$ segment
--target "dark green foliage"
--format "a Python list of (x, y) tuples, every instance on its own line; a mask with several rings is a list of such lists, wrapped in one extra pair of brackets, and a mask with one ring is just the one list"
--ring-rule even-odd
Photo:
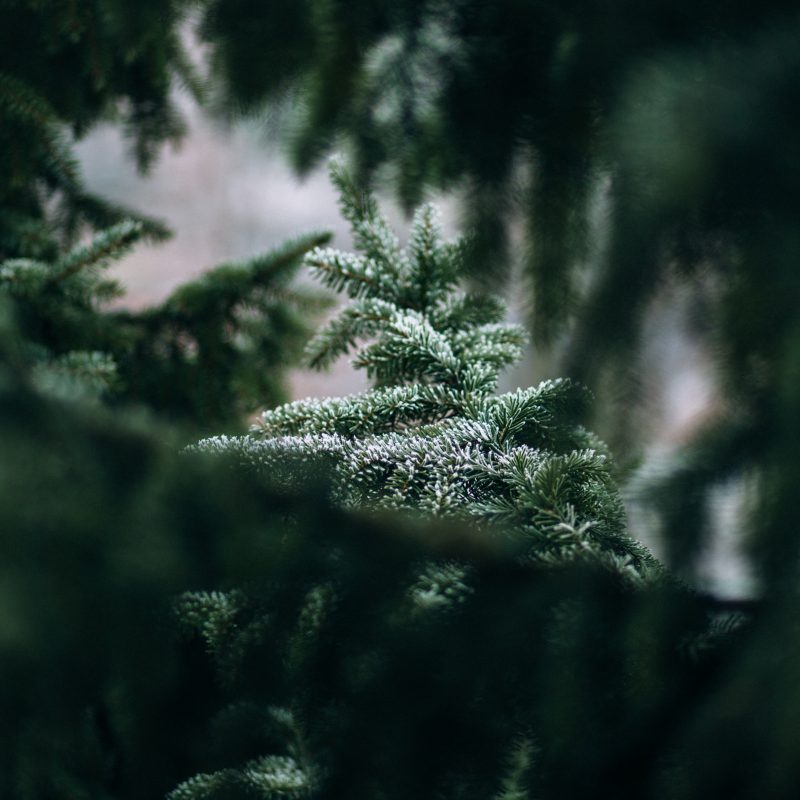
[[(133, 214), (88, 194), (71, 151), (72, 140), (100, 120), (114, 116), (125, 129), (140, 166), (147, 167), (164, 141), (179, 139), (185, 130), (170, 93), (178, 82), (193, 85), (192, 68), (179, 38), (179, 26), (194, 2), (183, 0), (130, 2), (109, 0), (101, 3), (8, 0), (0, 8), (0, 257), (53, 258), (81, 225), (103, 228)], [(147, 219), (147, 234), (162, 239), (167, 233), (162, 224)]]
[(330, 239), (327, 232), (300, 237), (267, 254), (242, 263), (221, 266), (178, 288), (163, 304), (136, 314), (122, 311), (112, 316), (113, 324), (125, 334), (118, 358), (121, 379), (125, 382), (127, 397), (143, 401), (172, 418), (193, 420), (208, 428), (219, 423), (235, 425), (261, 405), (275, 405), (286, 399), (284, 376), (286, 365), (298, 362), (309, 333), (308, 322), (329, 304), (325, 296), (292, 283), (305, 253)]
[(218, 692), (201, 654), (179, 646), (168, 619), (175, 594), (198, 584), (223, 580), (224, 565), (243, 544), (252, 562), (260, 535), (280, 523), (282, 501), (243, 481), (176, 456), (179, 440), (171, 430), (96, 407), (58, 400), (32, 390), (16, 330), (9, 328), (8, 304), (2, 301), (0, 323), (0, 753), (0, 796), (14, 800), (96, 798), (160, 798), (190, 769), (199, 769), (204, 749), (196, 732)]
[[(581, 798), (598, 795), (622, 798), (790, 797), (797, 782), (796, 705), (783, 689), (793, 686), (800, 663), (793, 632), (796, 605), (767, 608), (750, 621), (725, 615), (710, 625), (707, 603), (660, 582), (635, 588), (588, 563), (544, 568), (523, 560), (508, 540), (490, 540), (458, 527), (431, 529), (381, 525), (325, 508), (313, 487), (294, 496), (269, 491), (227, 467), (178, 456), (168, 432), (106, 410), (70, 404), (39, 394), (28, 385), (24, 355), (4, 313), (0, 338), (0, 794), (10, 800), (157, 799), (179, 784), (174, 798), (284, 797), (309, 795), (330, 798)], [(178, 638), (169, 621), (168, 607), (179, 609), (196, 638)], [(442, 567), (420, 572), (432, 558)]]
[[(300, 777), (293, 787), (298, 797), (371, 798), (502, 797), (503, 786), (523, 797), (577, 797), (608, 790), (623, 798), (642, 797), (646, 787), (670, 778), (657, 761), (671, 751), (664, 744), (681, 725), (676, 698), (687, 701), (718, 668), (718, 653), (700, 663), (678, 648), (654, 649), (651, 633), (665, 632), (674, 611), (703, 630), (705, 614), (693, 599), (656, 589), (633, 593), (587, 567), (540, 572), (483, 540), (426, 530), (424, 551), (446, 565), (454, 557), (453, 579), (444, 566), (420, 575), (420, 555), (410, 531), (402, 538), (346, 539), (334, 533), (294, 541), (304, 551), (276, 584), (237, 595), (189, 594), (180, 603), (183, 613), (205, 607), (200, 628), (228, 687), (231, 708), (219, 712), (228, 740), (243, 742), (218, 771), (198, 775), (180, 786), (171, 798), (282, 797), (281, 791), (254, 792), (254, 770), (280, 789), (286, 762), (266, 763), (270, 757), (288, 759)], [(655, 691), (643, 663), (669, 676)], [(206, 620), (224, 611), (229, 623), (211, 633)], [(521, 751), (530, 753), (530, 769), (514, 768)], [(602, 672), (604, 692), (597, 696), (596, 676)], [(467, 586), (463, 581), (466, 554), (470, 571)]]
[(104, 394), (109, 402), (142, 403), (172, 419), (202, 427), (216, 425), (239, 426), (244, 416), (265, 402), (272, 404), (285, 400), (283, 380), (286, 365), (298, 359), (308, 334), (307, 320), (327, 305), (320, 294), (291, 285), (305, 252), (328, 241), (329, 234), (310, 234), (249, 262), (220, 266), (177, 290), (162, 304), (139, 312), (103, 310), (102, 303), (120, 291), (116, 283), (104, 277), (104, 269), (142, 235), (143, 224), (127, 221), (100, 233), (89, 244), (75, 248), (54, 262), (18, 258), (0, 262), (0, 293), (13, 297), (27, 343), (29, 356), (37, 365), (40, 386), (72, 395), (83, 387), (93, 394)]
[[(113, 290), (97, 268), (109, 253), (159, 225), (121, 223), (132, 215), (87, 195), (69, 153), (72, 137), (106, 115), (118, 115), (143, 163), (181, 128), (168, 99), (172, 82), (192, 79), (178, 45), (177, 24), (191, 3), (0, 3), (0, 276), (24, 331), (0, 324), (0, 797), (21, 800), (270, 797), (462, 800), (611, 797), (628, 799), (794, 798), (800, 784), (796, 495), (800, 409), (796, 202), (798, 179), (798, 17), (794, 4), (520, 2), (432, 1), (263, 3), (221, 0), (199, 4), (215, 70), (236, 110), (287, 99), (301, 112), (290, 131), (297, 166), (307, 169), (344, 133), (351, 145), (359, 182), (383, 170), (408, 208), (431, 186), (465, 190), (476, 235), (469, 248), (428, 263), (424, 234), (410, 245), (426, 276), (459, 258), (489, 281), (499, 280), (508, 223), (523, 215), (539, 340), (566, 330), (571, 374), (595, 384), (609, 367), (615, 389), (653, 295), (664, 281), (687, 281), (702, 297), (727, 408), (651, 489), (672, 563), (690, 569), (708, 528), (708, 490), (744, 474), (753, 490), (747, 524), (759, 599), (729, 604), (693, 593), (670, 581), (632, 581), (592, 559), (531, 561), (529, 541), (478, 533), (457, 516), (429, 529), (329, 509), (321, 499), (331, 487), (297, 483), (289, 496), (225, 466), (176, 455), (174, 433), (81, 399), (118, 390), (123, 379), (151, 404), (213, 416), (242, 410), (224, 386), (208, 400), (145, 378), (108, 342), (137, 341), (155, 374), (173, 369), (197, 386), (200, 352), (225, 380), (271, 390), (222, 344), (205, 340), (239, 313), (229, 284), (283, 276), (283, 256), (212, 275), (146, 316), (95, 314), (95, 303)], [(331, 251), (310, 258), (332, 287), (349, 291), (355, 302), (313, 344), (313, 361), (322, 366), (364, 336), (381, 345), (362, 357), (382, 386), (358, 400), (289, 406), (293, 436), (327, 425), (342, 437), (371, 415), (378, 436), (407, 419), (441, 414), (448, 384), (464, 374), (434, 346), (500, 320), (502, 308), (476, 297), (447, 298), (448, 270), (423, 285), (391, 270), (397, 246), (364, 196), (356, 242), (366, 257), (352, 262)], [(495, 409), (500, 428), (539, 442), (553, 430), (572, 435), (552, 397), (520, 394)], [(414, 358), (399, 359), (397, 310), (422, 315), (437, 336), (417, 337)], [(105, 231), (84, 250), (72, 250), (86, 230)], [(160, 350), (141, 331), (150, 323), (166, 345)], [(168, 613), (191, 637), (179, 641)], [(480, 355), (482, 336), (463, 344)], [(282, 305), (275, 329), (288, 325)]]
[[(702, 142), (679, 142), (692, 131), (681, 123), (693, 111), (663, 106), (664, 93), (686, 91), (701, 102), (725, 95), (729, 106), (714, 115), (729, 133), (741, 122), (730, 154), (741, 160), (761, 135), (758, 125), (791, 128), (763, 106), (748, 112), (746, 98), (734, 98), (717, 82), (692, 74), (692, 63), (705, 64), (710, 53), (731, 80), (765, 98), (757, 85), (776, 71), (790, 92), (797, 73), (774, 49), (790, 58), (798, 26), (792, 3), (778, 1), (733, 9), (726, 3), (552, 3), (410, 0), (364, 3), (308, 2), (274, 16), (272, 6), (247, 6), (244, 26), (241, 2), (212, 0), (202, 32), (214, 48), (215, 63), (231, 104), (276, 100), (288, 82), (307, 104), (294, 144), (295, 163), (305, 169), (331, 146), (334, 133), (344, 132), (353, 146), (361, 181), (382, 165), (390, 168), (395, 189), (409, 208), (418, 202), (426, 185), (467, 188), (472, 214), (487, 247), (501, 244), (511, 208), (521, 209), (529, 229), (531, 275), (535, 278), (536, 322), (541, 333), (564, 325), (566, 301), (577, 288), (575, 270), (583, 261), (589, 241), (591, 207), (600, 177), (624, 175), (640, 144), (651, 148), (664, 173), (638, 173), (647, 184), (639, 189), (656, 198), (669, 193), (677, 172), (695, 182), (714, 178), (702, 170), (692, 173)], [(654, 108), (677, 137), (650, 129), (640, 138), (637, 120)], [(774, 50), (749, 68), (739, 59), (756, 41)], [(738, 197), (747, 203), (752, 196), (742, 184), (717, 210), (730, 215)], [(715, 148), (727, 135), (722, 128), (709, 140)], [(791, 108), (791, 102), (774, 97), (776, 107)], [(292, 65), (284, 73), (274, 68), (277, 62)], [(757, 167), (752, 173), (756, 181), (766, 177)], [(741, 170), (725, 173), (742, 182)], [(616, 230), (635, 230), (622, 221)]]
[(71, 151), (74, 140), (99, 121), (112, 120), (123, 128), (139, 167), (147, 168), (164, 142), (179, 140), (185, 129), (175, 105), (175, 87), (189, 87), (198, 98), (202, 87), (180, 39), (195, 0), (131, 3), (124, 0), (99, 3), (6, 2), (0, 5), (0, 290), (13, 296), (31, 359), (37, 363), (38, 386), (72, 396), (104, 394), (108, 401), (141, 403), (195, 428), (236, 427), (260, 403), (278, 403), (285, 399), (284, 371), (297, 357), (307, 332), (306, 321), (324, 306), (321, 297), (289, 285), (305, 251), (327, 240), (327, 234), (310, 235), (248, 262), (220, 267), (179, 290), (158, 307), (139, 313), (106, 311), (104, 304), (123, 292), (102, 273), (138, 239), (165, 239), (170, 233), (163, 224), (89, 194)]
[[(3, 312), (0, 324), (0, 796), (12, 800), (44, 800), (164, 798), (229, 798), (311, 796), (360, 800), (422, 798), (622, 798), (791, 797), (798, 780), (796, 677), (800, 664), (796, 643), (796, 601), (791, 598), (742, 617), (664, 581), (633, 584), (591, 560), (553, 566), (529, 561), (526, 543), (477, 533), (458, 523), (433, 528), (372, 521), (326, 507), (321, 487), (300, 487), (292, 495), (268, 489), (229, 466), (176, 455), (177, 442), (167, 430), (121, 414), (43, 395), (30, 385), (22, 340)], [(184, 639), (170, 622), (170, 607), (183, 618)]]

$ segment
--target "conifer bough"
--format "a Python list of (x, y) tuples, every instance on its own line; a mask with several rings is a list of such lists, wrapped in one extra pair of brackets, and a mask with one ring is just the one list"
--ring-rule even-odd
[(265, 412), (248, 436), (219, 436), (200, 441), (197, 450), (235, 453), (246, 465), (290, 483), (301, 480), (311, 466), (326, 464), (332, 468), (334, 499), (348, 509), (395, 510), (501, 525), (526, 541), (529, 558), (552, 563), (580, 558), (596, 559), (635, 582), (660, 568), (648, 551), (625, 534), (624, 511), (603, 443), (574, 421), (587, 392), (567, 379), (547, 380), (535, 387), (496, 396), (499, 372), (519, 358), (527, 337), (520, 327), (503, 323), (504, 309), (499, 299), (459, 291), (465, 249), (462, 242), (444, 242), (437, 210), (429, 203), (416, 211), (409, 243), (404, 249), (380, 212), (373, 196), (358, 189), (337, 160), (329, 170), (360, 254), (345, 253), (326, 247), (315, 248), (304, 259), (314, 275), (329, 287), (347, 294), (352, 301), (310, 341), (306, 352), (311, 365), (323, 368), (344, 353), (355, 352), (354, 366), (365, 369), (374, 383), (370, 391), (341, 398), (299, 400)]

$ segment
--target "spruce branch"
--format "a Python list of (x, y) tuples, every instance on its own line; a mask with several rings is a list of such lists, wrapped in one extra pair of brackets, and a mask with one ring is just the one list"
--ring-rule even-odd
[(399, 241), (380, 212), (374, 196), (356, 185), (345, 168), (344, 163), (335, 157), (329, 164), (329, 172), (332, 182), (340, 194), (340, 207), (344, 218), (350, 222), (356, 247), (364, 253), (365, 257), (375, 263), (381, 271), (399, 277), (399, 262), (402, 258)]
[(374, 385), (370, 391), (349, 397), (300, 400), (265, 412), (248, 436), (204, 439), (195, 450), (228, 453), (247, 467), (288, 485), (302, 480), (310, 468), (328, 470), (332, 497), (349, 509), (393, 509), (424, 516), (452, 517), (494, 526), (500, 521), (529, 543), (531, 557), (546, 559), (592, 557), (609, 569), (652, 571), (657, 562), (625, 533), (625, 518), (605, 447), (578, 423), (589, 397), (584, 389), (564, 379), (497, 396), (493, 394), (501, 370), (518, 359), (528, 338), (520, 327), (503, 324), (500, 300), (458, 291), (461, 246), (444, 242), (436, 211), (428, 205), (416, 212), (410, 244), (402, 251), (388, 232), (372, 195), (357, 190), (337, 161), (330, 170), (362, 254), (346, 254), (329, 248), (312, 250), (304, 260), (322, 282), (351, 296), (351, 302), (313, 339), (306, 351), (313, 365), (321, 368), (343, 353), (354, 352), (353, 365), (366, 370)]
[(292, 240), (265, 254), (241, 263), (222, 264), (206, 272), (198, 278), (182, 285), (169, 296), (162, 305), (153, 311), (151, 316), (197, 322), (210, 314), (229, 313), (239, 304), (252, 298), (253, 291), (262, 287), (275, 292), (286, 286), (293, 278), (299, 262), (310, 251), (330, 241), (331, 234), (327, 232), (315, 232)]
[(374, 298), (365, 298), (354, 302), (338, 316), (332, 320), (310, 340), (305, 350), (306, 362), (313, 368), (320, 369), (328, 366), (338, 357), (349, 352), (359, 338), (369, 337), (379, 331), (381, 327), (396, 318), (399, 313), (397, 306), (386, 301)]
[[(71, 153), (63, 128), (63, 123), (49, 103), (26, 84), (7, 73), (0, 72), (0, 120), (23, 129), (26, 136), (31, 137), (42, 161), (41, 165), (45, 173), (52, 177), (60, 187), (74, 188), (80, 185), (79, 171), (77, 162)], [(11, 175), (12, 182), (23, 180), (21, 176)]]
[(111, 260), (121, 257), (137, 241), (141, 238), (143, 227), (141, 223), (127, 220), (97, 234), (88, 245), (75, 248), (64, 257), (58, 261), (49, 282), (53, 284), (64, 283), (88, 267), (105, 267)]
[(311, 269), (312, 275), (318, 278), (327, 286), (337, 292), (346, 291), (349, 297), (355, 298), (371, 296), (391, 301), (397, 298), (398, 292), (397, 284), (391, 280), (395, 276), (387, 275), (381, 271), (376, 261), (371, 259), (342, 253), (331, 248), (317, 248), (308, 255), (305, 262)]
[(468, 294), (461, 296), (448, 296), (439, 307), (434, 308), (431, 313), (433, 323), (437, 329), (446, 331), (451, 330), (455, 331), (469, 328), (475, 325), (482, 325), (502, 322), (505, 317), (505, 308), (498, 298), (485, 295)]

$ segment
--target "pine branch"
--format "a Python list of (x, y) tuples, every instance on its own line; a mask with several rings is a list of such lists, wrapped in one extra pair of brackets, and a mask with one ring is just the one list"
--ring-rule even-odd
[(329, 174), (334, 185), (339, 191), (342, 214), (351, 224), (353, 238), (357, 248), (363, 252), (365, 257), (396, 278), (401, 278), (400, 260), (401, 256), (399, 241), (380, 212), (376, 201), (372, 194), (357, 187), (340, 160), (332, 159), (329, 166)]
[(94, 266), (106, 266), (109, 260), (120, 257), (142, 236), (142, 224), (131, 221), (124, 221), (96, 235), (90, 244), (74, 249), (55, 264), (55, 272), (50, 279), (51, 284), (65, 283), (84, 269)]
[(435, 330), (425, 318), (415, 312), (407, 311), (394, 318), (377, 341), (362, 350), (353, 362), (356, 367), (365, 367), (368, 375), (383, 385), (415, 380), (427, 376), (438, 382), (457, 385), (462, 362), (456, 356), (450, 343), (446, 337)]
[(464, 399), (458, 393), (444, 387), (415, 384), (375, 390), (358, 395), (336, 398), (299, 400), (262, 413), (253, 430), (254, 434), (264, 437), (273, 437), (311, 433), (336, 433), (354, 436), (383, 433), (416, 423), (429, 423), (445, 417), (461, 407)]
[(172, 232), (164, 221), (139, 212), (134, 209), (98, 197), (86, 191), (82, 185), (59, 186), (63, 193), (63, 209), (61, 216), (68, 238), (74, 236), (79, 229), (81, 222), (85, 222), (97, 229), (105, 229), (129, 220), (141, 225), (141, 240), (155, 243), (164, 242), (171, 238)]
[(0, 72), (0, 115), (25, 128), (26, 132), (42, 150), (42, 165), (62, 187), (76, 187), (80, 185), (79, 171), (76, 160), (72, 156), (65, 136), (62, 130), (63, 123), (55, 112), (45, 100), (21, 81), (6, 73)]
[(448, 297), (437, 307), (431, 311), (431, 320), (437, 330), (446, 331), (457, 331), (479, 325), (499, 323), (505, 318), (505, 308), (498, 298), (485, 295), (468, 294), (460, 297)]
[(368, 258), (347, 254), (328, 248), (319, 248), (312, 251), (306, 258), (306, 263), (311, 269), (312, 275), (337, 292), (344, 291), (352, 298), (371, 297), (391, 302), (397, 299), (399, 293), (397, 283), (379, 267), (378, 263)]
[(307, 362), (312, 368), (321, 369), (327, 367), (338, 357), (348, 352), (355, 344), (357, 339), (369, 337), (377, 332), (399, 314), (398, 308), (392, 303), (372, 298), (366, 298), (354, 302), (313, 337), (306, 347), (305, 353)]
[(223, 264), (205, 273), (197, 279), (182, 285), (154, 312), (153, 316), (178, 317), (184, 319), (198, 319), (212, 312), (230, 312), (233, 307), (247, 299), (254, 289), (262, 287), (274, 290), (286, 284), (294, 275), (301, 260), (309, 251), (329, 241), (331, 234), (326, 232), (307, 234), (263, 255), (240, 264)]
[(494, 366), (499, 369), (517, 362), (522, 356), (523, 347), (528, 343), (528, 337), (523, 329), (519, 327), (497, 324), (488, 324), (457, 332), (452, 338), (454, 352), (464, 363), (480, 362)]
[(310, 468), (328, 473), (333, 498), (348, 509), (392, 509), (425, 516), (443, 516), (505, 524), (529, 543), (532, 558), (547, 560), (591, 558), (631, 580), (629, 572), (642, 576), (657, 562), (625, 533), (624, 511), (604, 446), (577, 423), (588, 393), (566, 380), (547, 381), (534, 388), (492, 397), (501, 368), (517, 360), (527, 339), (521, 327), (501, 324), (502, 307), (497, 299), (457, 294), (461, 248), (443, 244), (436, 215), (429, 206), (416, 213), (411, 245), (404, 253), (386, 233), (372, 195), (357, 192), (339, 165), (331, 172), (341, 192), (346, 215), (354, 225), (369, 224), (372, 237), (356, 239), (372, 251), (355, 256), (328, 249), (311, 251), (305, 261), (324, 283), (348, 294), (353, 301), (311, 341), (307, 351), (315, 367), (325, 365), (344, 352), (355, 350), (354, 366), (365, 368), (375, 387), (366, 393), (340, 398), (297, 401), (266, 412), (248, 437), (206, 439), (197, 446), (203, 451), (226, 453), (260, 474), (288, 485), (303, 483)]

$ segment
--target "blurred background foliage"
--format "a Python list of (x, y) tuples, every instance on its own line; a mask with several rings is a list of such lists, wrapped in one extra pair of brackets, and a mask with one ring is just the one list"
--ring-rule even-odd
[(158, 306), (142, 311), (111, 309), (108, 303), (124, 293), (106, 269), (138, 240), (162, 241), (171, 235), (165, 223), (95, 195), (86, 188), (74, 150), (75, 141), (99, 121), (111, 121), (122, 129), (138, 169), (147, 170), (164, 142), (179, 142), (187, 130), (174, 93), (179, 86), (200, 99), (203, 84), (181, 36), (192, 3), (93, 3), (8, 2), (0, 6), (0, 168), (5, 178), (0, 194), (0, 289), (16, 299), (20, 324), (47, 383), (73, 392), (74, 377), (87, 378), (114, 403), (138, 402), (197, 431), (241, 427), (245, 415), (265, 403), (274, 404), (286, 399), (285, 369), (297, 360), (315, 315), (326, 306), (322, 296), (290, 284), (305, 252), (330, 238), (324, 233), (306, 235), (260, 257), (218, 267), (178, 288)]
[[(0, 796), (14, 798), (159, 797), (192, 775), (237, 766), (270, 750), (277, 738), (246, 709), (291, 706), (313, 751), (326, 750), (329, 797), (574, 797), (607, 793), (625, 797), (796, 797), (800, 742), (796, 492), (800, 438), (800, 344), (797, 222), (800, 20), (794, 3), (560, 2), (398, 0), (383, 2), (204, 0), (185, 2), (6, 0), (0, 3), (0, 439)], [(75, 157), (74, 143), (101, 122), (119, 127), (140, 168), (186, 132), (175, 93), (186, 90), (223, 117), (268, 113), (301, 173), (343, 149), (364, 185), (381, 184), (409, 209), (432, 189), (458, 194), (473, 231), (471, 274), (478, 286), (523, 275), (535, 344), (565, 373), (595, 390), (601, 431), (611, 432), (633, 506), (676, 574), (695, 585), (711, 538), (720, 534), (714, 499), (734, 486), (735, 510), (727, 519), (755, 580), (747, 596), (725, 601), (692, 591), (624, 591), (589, 569), (528, 573), (509, 552), (454, 531), (408, 532), (332, 512), (318, 486), (291, 498), (222, 468), (176, 455), (188, 434), (159, 415), (203, 431), (240, 427), (256, 403), (282, 400), (282, 376), (321, 301), (287, 282), (311, 236), (275, 254), (212, 272), (150, 310), (109, 310), (104, 265), (140, 239), (164, 240), (165, 224), (89, 192)], [(675, 299), (713, 365), (714, 401), (705, 419), (662, 459), (641, 464), (648, 418), (641, 401), (647, 325)], [(253, 652), (235, 687), (216, 680), (201, 642), (176, 639), (168, 610), (180, 591), (247, 588), (243, 619), (279, 609), (275, 641)], [(420, 623), (401, 614), (409, 566), (434, 548), (475, 565), (479, 590), (463, 610)], [(295, 632), (308, 591), (332, 581), (344, 595), (321, 646)], [(230, 702), (243, 704), (238, 722), (215, 717)], [(196, 29), (201, 47), (186, 45), (188, 29)]]

